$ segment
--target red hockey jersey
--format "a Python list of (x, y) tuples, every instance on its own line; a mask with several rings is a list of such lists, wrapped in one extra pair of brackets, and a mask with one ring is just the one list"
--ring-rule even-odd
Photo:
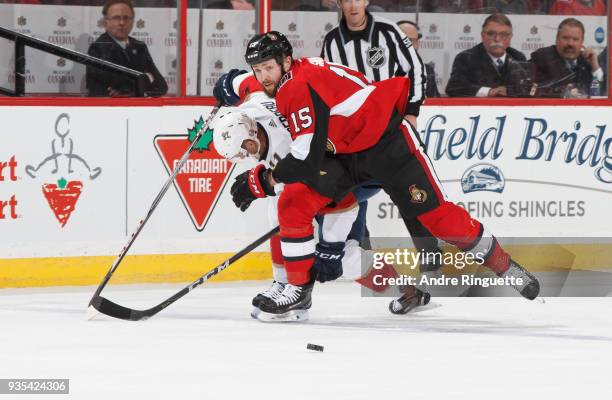
[(313, 135), (327, 135), (327, 150), (336, 153), (351, 153), (364, 150), (376, 144), (388, 126), (395, 110), (403, 117), (408, 100), (410, 82), (408, 78), (400, 77), (372, 83), (361, 73), (340, 65), (326, 62), (320, 58), (295, 59), (292, 67), (282, 79), (276, 96), (277, 108), (288, 120), (293, 139), (292, 154), (297, 158), (303, 160), (308, 154)]

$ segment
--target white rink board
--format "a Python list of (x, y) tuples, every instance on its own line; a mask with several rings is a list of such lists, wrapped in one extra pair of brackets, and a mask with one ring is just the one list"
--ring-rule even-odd
[[(4, 127), (0, 140), (0, 164), (4, 165), (0, 187), (0, 204), (4, 204), (0, 228), (0, 254), (5, 258), (113, 255), (120, 249), (146, 212), (168, 175), (153, 145), (155, 135), (184, 135), (200, 115), (206, 117), (211, 107), (177, 107), (1, 107), (0, 114)], [(612, 236), (608, 215), (612, 191), (612, 135), (608, 128), (612, 119), (603, 107), (424, 107), (419, 122), (422, 138), (429, 143), (429, 151), (449, 198), (472, 207), (493, 203), (492, 209), (502, 211), (500, 215), (482, 216), (481, 208), (474, 208), (473, 214), (480, 219), (498, 236)], [(209, 253), (234, 251), (268, 230), (266, 201), (256, 201), (246, 213), (239, 212), (232, 203), (227, 185), (202, 233), (197, 231), (175, 189), (171, 187), (133, 247), (131, 254)], [(527, 154), (534, 159), (517, 159), (528, 134), (535, 135), (543, 120), (548, 125), (541, 138), (553, 131), (575, 133), (579, 143), (597, 144), (597, 157), (580, 165), (576, 161), (564, 162), (568, 144), (560, 140), (549, 162), (544, 157), (534, 158), (536, 139), (531, 139)], [(81, 197), (65, 226), (60, 226), (41, 190), (41, 184), (57, 182), (60, 177), (83, 182)], [(368, 222), (372, 236), (404, 236), (406, 231), (385, 194), (381, 194), (370, 203)], [(53, 161), (41, 166), (34, 179), (26, 173), (26, 166), (35, 167), (51, 154), (51, 141), (60, 139), (57, 132), (64, 134), (70, 129), (66, 138), (73, 141), (73, 153), (86, 161), (91, 169), (100, 168), (102, 172), (93, 180), (81, 161), (73, 160), (72, 173), (67, 173), (66, 157), (59, 157), (58, 173), (53, 174)], [(461, 180), (466, 170), (479, 163), (491, 164), (502, 173), (503, 192), (479, 191), (463, 194)], [(518, 214), (518, 202), (546, 202), (546, 216)], [(470, 138), (474, 138), (474, 147), (483, 142), (482, 151), (467, 156)], [(496, 139), (498, 153), (486, 151)], [(10, 160), (15, 162), (15, 181), (11, 176)], [(241, 170), (237, 168), (229, 179), (230, 184)], [(588, 138), (599, 130), (601, 139)], [(583, 148), (583, 154), (593, 153), (589, 146)], [(479, 123), (475, 130), (470, 127), (477, 118)], [(536, 127), (528, 131), (529, 121)], [(577, 120), (581, 129), (573, 129)]]
[[(538, 237), (612, 236), (612, 228), (607, 217), (612, 196), (612, 133), (609, 128), (610, 120), (608, 109), (603, 107), (424, 107), (418, 122), (419, 130), (449, 200), (462, 203), (497, 236)], [(368, 224), (374, 236), (403, 236), (406, 231), (396, 209), (392, 210), (388, 196), (380, 193), (368, 208)], [(462, 176), (477, 164), (490, 164), (502, 172), (503, 192), (481, 191), (463, 193), (461, 182)], [(576, 133), (577, 143), (573, 151), (569, 143), (559, 139), (557, 146), (551, 146), (551, 139), (546, 139), (554, 131), (559, 135)], [(546, 210), (536, 215), (535, 202), (539, 202)], [(577, 150), (584, 159), (580, 161), (575, 158)], [(484, 207), (493, 209), (491, 217)]]

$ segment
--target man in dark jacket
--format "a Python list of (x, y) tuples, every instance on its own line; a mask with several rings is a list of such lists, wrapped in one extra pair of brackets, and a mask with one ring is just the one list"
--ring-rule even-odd
[(584, 97), (588, 95), (590, 86), (593, 80), (597, 79), (601, 84), (604, 80), (604, 73), (600, 66), (596, 52), (592, 49), (583, 47), (584, 37), (584, 26), (580, 21), (574, 18), (567, 18), (561, 22), (558, 28), (555, 45), (539, 49), (531, 54), (531, 61), (535, 66), (535, 80), (538, 85), (537, 95), (544, 97)]
[[(145, 88), (145, 94), (152, 96), (162, 96), (167, 92), (168, 88), (167, 84), (155, 65), (145, 43), (128, 36), (133, 27), (134, 15), (134, 9), (130, 0), (108, 0), (103, 8), (104, 23), (106, 31), (95, 42), (91, 44), (88, 50), (89, 55), (127, 67), (145, 73), (148, 78)], [(87, 86), (90, 96), (131, 96), (135, 94), (135, 85), (134, 80), (115, 73), (105, 72), (93, 67), (88, 67), (86, 78)]]
[(485, 19), (481, 33), (482, 43), (472, 48), (459, 53), (454, 60), (451, 75), (446, 88), (446, 93), (452, 97), (491, 97), (518, 96), (523, 94), (523, 87), (528, 80), (528, 68), (524, 54), (510, 47), (512, 35), (512, 25), (509, 19), (503, 14), (496, 13), (489, 16)]

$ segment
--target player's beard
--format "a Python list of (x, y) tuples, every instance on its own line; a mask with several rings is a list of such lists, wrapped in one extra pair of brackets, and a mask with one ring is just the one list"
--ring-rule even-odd
[(281, 64), (281, 74), (280, 78), (276, 84), (275, 83), (273, 87), (270, 91), (267, 87), (264, 86), (264, 91), (267, 95), (271, 97), (275, 97), (283, 77), (287, 72), (285, 69), (283, 64)]

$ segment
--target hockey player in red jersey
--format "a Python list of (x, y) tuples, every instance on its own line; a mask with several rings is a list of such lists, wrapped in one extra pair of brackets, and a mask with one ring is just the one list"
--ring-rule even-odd
[[(219, 79), (214, 94), (221, 103), (239, 106), (224, 108), (222, 113), (212, 122), (215, 147), (220, 154), (235, 163), (242, 163), (255, 161), (260, 164), (259, 168), (274, 168), (277, 162), (289, 154), (292, 141), (287, 120), (277, 111), (274, 98), (267, 96), (253, 75), (244, 71), (232, 70)], [(344, 202), (346, 206), (323, 210), (317, 217), (319, 228), (319, 240), (315, 248), (315, 261), (313, 265), (317, 280), (323, 282), (336, 279), (343, 274), (351, 278), (360, 277), (360, 269), (362, 262), (366, 263), (374, 257), (371, 253), (360, 248), (357, 241), (350, 236), (357, 214), (358, 208), (348, 195)], [(274, 281), (271, 287), (255, 296), (252, 302), (254, 308), (251, 316), (265, 321), (270, 316), (261, 313), (259, 306), (262, 300), (279, 296), (282, 292), (287, 282), (279, 236), (275, 235), (270, 239)], [(412, 300), (403, 307), (402, 313), (406, 313), (417, 307), (428, 303), (430, 296), (411, 286), (407, 286), (404, 291)], [(277, 197), (270, 197), (268, 215), (271, 227), (278, 225)], [(308, 313), (304, 311), (284, 319), (304, 320), (308, 318)], [(282, 192), (283, 185), (278, 185), (274, 188), (276, 196)], [(232, 87), (225, 87), (229, 81), (233, 82)], [(242, 210), (247, 209), (244, 203)], [(393, 267), (388, 267), (390, 273)]]
[(247, 180), (235, 183), (232, 188), (233, 200), (238, 205), (265, 196), (276, 183), (285, 183), (286, 187), (279, 199), (279, 214), (281, 245), (289, 283), (280, 297), (261, 303), (260, 310), (277, 315), (310, 307), (314, 281), (310, 272), (314, 259), (314, 244), (312, 220), (319, 210), (340, 199), (358, 185), (374, 180), (378, 181), (405, 217), (415, 217), (435, 236), (484, 261), (484, 265), (500, 276), (513, 278), (515, 289), (528, 299), (535, 299), (539, 293), (539, 282), (534, 276), (511, 259), (491, 234), (462, 208), (447, 200), (429, 159), (425, 153), (414, 129), (403, 117), (406, 111), (411, 82), (406, 78), (394, 78), (371, 84), (360, 73), (339, 65), (326, 63), (320, 58), (293, 58), (291, 44), (280, 32), (269, 32), (252, 38), (247, 46), (246, 60), (269, 95), (275, 96), (278, 110), (288, 119), (293, 140), (290, 154), (278, 162), (274, 169), (253, 171)]

